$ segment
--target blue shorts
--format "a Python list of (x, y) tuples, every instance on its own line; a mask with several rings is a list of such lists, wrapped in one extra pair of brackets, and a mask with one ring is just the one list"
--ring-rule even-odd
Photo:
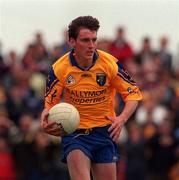
[(109, 135), (108, 129), (110, 125), (107, 126), (94, 128), (90, 129), (80, 129), (69, 135), (64, 136), (62, 139), (62, 147), (63, 153), (62, 158), (62, 162), (67, 162), (66, 158), (71, 151), (77, 149), (81, 150), (84, 154), (90, 158), (91, 162), (96, 163), (108, 163), (117, 162), (119, 159), (119, 152), (117, 144), (115, 143)]

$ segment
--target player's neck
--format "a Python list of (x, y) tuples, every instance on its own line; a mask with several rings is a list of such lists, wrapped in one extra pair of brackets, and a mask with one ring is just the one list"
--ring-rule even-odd
[(75, 54), (75, 58), (77, 63), (79, 64), (77, 65), (83, 68), (87, 68), (91, 66), (93, 62), (93, 59), (91, 58), (88, 59), (80, 57), (79, 55)]

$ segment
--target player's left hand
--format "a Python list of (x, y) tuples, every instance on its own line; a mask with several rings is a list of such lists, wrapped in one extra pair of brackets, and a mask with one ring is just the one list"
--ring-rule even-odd
[(122, 117), (118, 116), (119, 117), (107, 117), (108, 119), (112, 121), (112, 123), (108, 130), (110, 134), (110, 136), (113, 140), (114, 141), (117, 143), (119, 141), (119, 137), (121, 132), (122, 127), (125, 121), (124, 120)]

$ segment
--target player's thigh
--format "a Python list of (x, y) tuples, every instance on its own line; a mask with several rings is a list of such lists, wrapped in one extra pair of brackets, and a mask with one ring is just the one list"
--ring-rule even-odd
[(92, 171), (93, 179), (96, 180), (116, 180), (116, 163), (114, 162), (112, 163), (93, 163), (92, 166)]
[(74, 150), (73, 150), (68, 154), (67, 159), (67, 163), (71, 179), (72, 180), (90, 180), (90, 160), (81, 150), (77, 149), (76, 149)]

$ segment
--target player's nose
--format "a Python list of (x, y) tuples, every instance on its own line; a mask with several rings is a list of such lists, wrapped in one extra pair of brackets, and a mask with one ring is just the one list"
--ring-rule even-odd
[(95, 46), (95, 42), (92, 40), (90, 40), (88, 44), (89, 49), (90, 48), (94, 48)]

